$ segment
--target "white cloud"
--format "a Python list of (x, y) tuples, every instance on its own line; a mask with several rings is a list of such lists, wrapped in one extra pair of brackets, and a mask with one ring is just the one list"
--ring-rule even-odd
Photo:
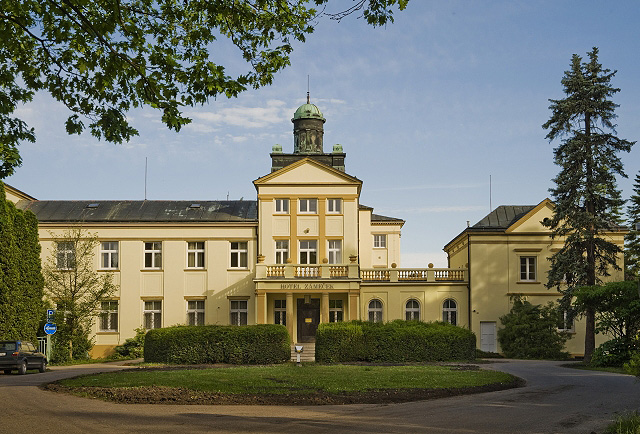
[(267, 101), (264, 107), (226, 107), (214, 112), (200, 112), (192, 111), (186, 114), (191, 118), (214, 124), (223, 124), (248, 128), (261, 128), (280, 123), (287, 120), (288, 116), (284, 101), (272, 99)]

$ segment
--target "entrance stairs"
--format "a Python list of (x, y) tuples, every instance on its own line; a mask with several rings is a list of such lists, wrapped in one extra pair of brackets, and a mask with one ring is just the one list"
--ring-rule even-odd
[(298, 343), (291, 346), (291, 361), (296, 362), (297, 358), (297, 354), (295, 351), (295, 345), (303, 346), (303, 352), (300, 354), (301, 358), (301, 362), (315, 362), (315, 343)]

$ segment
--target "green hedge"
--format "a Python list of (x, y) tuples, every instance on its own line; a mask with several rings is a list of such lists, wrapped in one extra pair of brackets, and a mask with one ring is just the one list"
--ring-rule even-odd
[(279, 325), (226, 326), (178, 326), (151, 330), (146, 333), (144, 345), (144, 362), (190, 364), (230, 363), (235, 364), (266, 364), (287, 362), (290, 358), (290, 340), (286, 327)]
[(424, 362), (458, 360), (471, 360), (475, 358), (476, 336), (471, 331), (446, 323), (397, 320), (389, 323), (374, 323), (359, 321), (319, 324), (316, 336), (316, 361), (325, 363), (362, 361), (373, 362)]

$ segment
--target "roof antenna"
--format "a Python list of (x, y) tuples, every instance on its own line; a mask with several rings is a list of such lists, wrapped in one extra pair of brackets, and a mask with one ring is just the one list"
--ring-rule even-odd
[(490, 192), (489, 190), (490, 195), (489, 200), (490, 198), (490, 212), (492, 212), (492, 183), (491, 174), (490, 176), (490, 184), (489, 182)]
[(146, 202), (147, 198), (147, 171), (148, 161), (148, 157), (145, 157), (145, 169), (144, 188), (144, 199)]
[(307, 98), (307, 104), (311, 103), (310, 102), (310, 94), (309, 89), (310, 91), (310, 84), (309, 86), (310, 81), (310, 77), (308, 74), (308, 81)]

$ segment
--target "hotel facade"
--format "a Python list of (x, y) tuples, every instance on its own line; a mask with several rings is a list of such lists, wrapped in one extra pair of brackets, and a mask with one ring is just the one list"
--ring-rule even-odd
[[(511, 296), (519, 295), (538, 305), (557, 300), (559, 293), (544, 286), (549, 265), (548, 257), (562, 245), (562, 240), (553, 240), (541, 221), (552, 216), (553, 204), (547, 199), (534, 206), (499, 206), (478, 223), (465, 229), (443, 248), (448, 256), (448, 268), (401, 268), (400, 257), (402, 219), (374, 214), (374, 209), (359, 202), (363, 182), (345, 171), (346, 155), (339, 144), (325, 154), (323, 140), (324, 117), (318, 107), (308, 102), (297, 109), (293, 118), (294, 152), (285, 154), (278, 144), (271, 151), (271, 172), (253, 181), (258, 196), (256, 201), (40, 201), (12, 187), (5, 186), (7, 197), (21, 209), (33, 211), (38, 218), (43, 260), (56, 251), (62, 258), (64, 246), (53, 239), (75, 225), (97, 235), (100, 241), (95, 253), (95, 269), (100, 273), (111, 273), (118, 288), (113, 297), (101, 303), (101, 312), (94, 325), (95, 345), (91, 356), (98, 357), (110, 354), (115, 346), (134, 336), (136, 327), (149, 329), (180, 324), (281, 324), (286, 326), (294, 343), (313, 342), (319, 323), (354, 320), (389, 321), (396, 319), (417, 319), (425, 321), (446, 321), (476, 332), (478, 349), (500, 352), (497, 337), (500, 317), (511, 310)], [(578, 322), (558, 325), (573, 335), (566, 350), (577, 355), (583, 353), (584, 323)], [(622, 247), (625, 230), (604, 235)], [(613, 272), (610, 280), (622, 280), (622, 273)]]

